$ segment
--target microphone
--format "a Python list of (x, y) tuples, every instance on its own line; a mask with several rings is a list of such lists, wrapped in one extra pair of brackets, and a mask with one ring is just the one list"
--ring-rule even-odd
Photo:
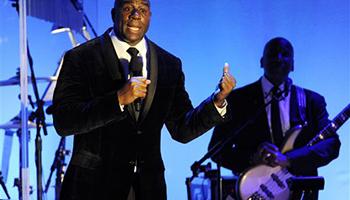
[[(130, 69), (132, 76), (142, 76), (142, 59), (141, 57), (137, 57), (137, 61), (133, 62), (132, 66), (130, 66)], [(134, 102), (135, 108), (136, 111), (140, 112), (141, 110), (141, 108), (143, 101), (141, 98), (137, 98)]]

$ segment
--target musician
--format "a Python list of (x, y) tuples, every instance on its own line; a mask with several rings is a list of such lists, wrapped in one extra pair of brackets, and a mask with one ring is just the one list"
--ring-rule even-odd
[[(294, 71), (293, 50), (292, 44), (285, 38), (278, 37), (270, 40), (265, 46), (263, 55), (260, 61), (261, 66), (264, 70), (264, 74), (260, 79), (255, 82), (233, 91), (227, 98), (229, 105), (232, 118), (227, 122), (215, 128), (208, 148), (212, 148), (215, 144), (232, 136), (232, 141), (216, 156), (212, 158), (215, 162), (219, 162), (224, 167), (232, 170), (234, 174), (239, 175), (247, 169), (260, 163), (266, 164), (272, 166), (280, 166), (285, 167), (293, 174), (299, 176), (313, 176), (317, 175), (317, 168), (326, 165), (338, 156), (340, 144), (337, 134), (318, 143), (310, 147), (305, 147), (306, 144), (330, 122), (326, 108), (326, 103), (324, 97), (317, 93), (310, 90), (301, 88), (293, 84), (291, 79), (288, 77), (290, 72)], [(294, 148), (290, 151), (284, 154), (281, 153), (282, 141), (287, 139), (287, 131), (297, 125), (305, 125), (294, 143)], [(265, 107), (263, 106), (274, 98), (277, 102), (273, 110), (271, 103)], [(242, 131), (235, 133), (241, 126), (250, 120), (248, 124)], [(317, 194), (312, 198), (317, 199)]]

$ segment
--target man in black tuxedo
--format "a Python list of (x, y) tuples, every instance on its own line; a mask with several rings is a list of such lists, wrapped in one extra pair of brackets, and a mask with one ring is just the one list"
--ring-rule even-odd
[(161, 130), (164, 123), (173, 139), (182, 143), (186, 143), (200, 136), (214, 126), (228, 118), (226, 114), (226, 97), (236, 85), (235, 78), (229, 73), (228, 66), (224, 67), (224, 73), (219, 83), (219, 90), (201, 103), (197, 108), (193, 107), (184, 86), (184, 76), (181, 65), (181, 60), (158, 46), (145, 36), (148, 29), (151, 15), (150, 4), (149, 0), (116, 0), (112, 13), (114, 28), (106, 31), (103, 35), (67, 52), (64, 56), (64, 60), (55, 91), (53, 102), (53, 113), (54, 125), (57, 131), (61, 136), (74, 135), (73, 155), (64, 178), (60, 199), (77, 199), (81, 200), (94, 199), (113, 199), (162, 200), (166, 199), (166, 186), (164, 178), (164, 167), (160, 151)]
[[(323, 97), (315, 92), (295, 86), (288, 77), (290, 72), (294, 70), (293, 52), (293, 48), (290, 42), (284, 38), (278, 37), (270, 40), (265, 46), (263, 56), (260, 61), (261, 66), (264, 70), (264, 74), (258, 81), (235, 90), (227, 98), (232, 118), (223, 124), (215, 127), (209, 146), (209, 148), (231, 136), (233, 137), (231, 142), (216, 156), (212, 158), (215, 162), (219, 162), (226, 168), (230, 169), (237, 175), (256, 165), (261, 163), (273, 166), (280, 166), (285, 167), (295, 175), (304, 175), (312, 176), (317, 175), (317, 168), (327, 164), (338, 156), (340, 144), (337, 134), (318, 143), (310, 147), (305, 147), (306, 144), (329, 123), (325, 100)], [(283, 139), (287, 139), (287, 131), (298, 124), (302, 125), (307, 124), (301, 131), (294, 144), (294, 149), (284, 154), (281, 153), (281, 148), (283, 144)], [(234, 133), (239, 129), (247, 122), (248, 125), (240, 132)], [(275, 99), (276, 105), (279, 109), (273, 109), (273, 99)], [(279, 117), (274, 117), (275, 110), (279, 110), (275, 116)], [(273, 95), (275, 89), (279, 94)], [(265, 107), (270, 100), (271, 104)]]

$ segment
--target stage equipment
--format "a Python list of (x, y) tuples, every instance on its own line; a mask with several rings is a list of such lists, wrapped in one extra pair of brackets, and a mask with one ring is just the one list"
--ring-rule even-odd
[[(7, 86), (20, 85), (20, 78), (19, 73), (18, 75), (8, 78), (10, 79), (4, 80), (0, 80), (0, 86)], [(57, 77), (51, 76), (49, 77), (36, 77), (37, 82), (45, 82), (56, 81), (57, 79)], [(31, 77), (28, 76), (28, 83), (32, 83), (31, 81)]]
[(218, 184), (222, 184), (221, 197), (222, 200), (236, 200), (236, 190), (235, 188), (238, 177), (234, 176), (220, 176), (220, 182), (217, 181), (217, 177), (218, 171), (211, 169), (211, 162), (206, 165), (202, 165), (200, 171), (201, 171), (198, 176), (192, 179), (191, 177), (186, 178), (186, 182), (187, 194), (188, 200), (216, 200), (218, 196), (217, 191)]

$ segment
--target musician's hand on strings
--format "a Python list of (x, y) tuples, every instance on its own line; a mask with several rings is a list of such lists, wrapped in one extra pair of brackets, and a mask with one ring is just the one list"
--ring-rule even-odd
[(284, 168), (287, 167), (291, 166), (290, 165), (288, 158), (288, 157), (281, 153), (277, 146), (274, 146), (276, 145), (269, 143), (265, 142), (261, 144), (258, 149), (257, 155), (260, 159), (261, 163), (266, 164), (272, 167), (280, 166)]

